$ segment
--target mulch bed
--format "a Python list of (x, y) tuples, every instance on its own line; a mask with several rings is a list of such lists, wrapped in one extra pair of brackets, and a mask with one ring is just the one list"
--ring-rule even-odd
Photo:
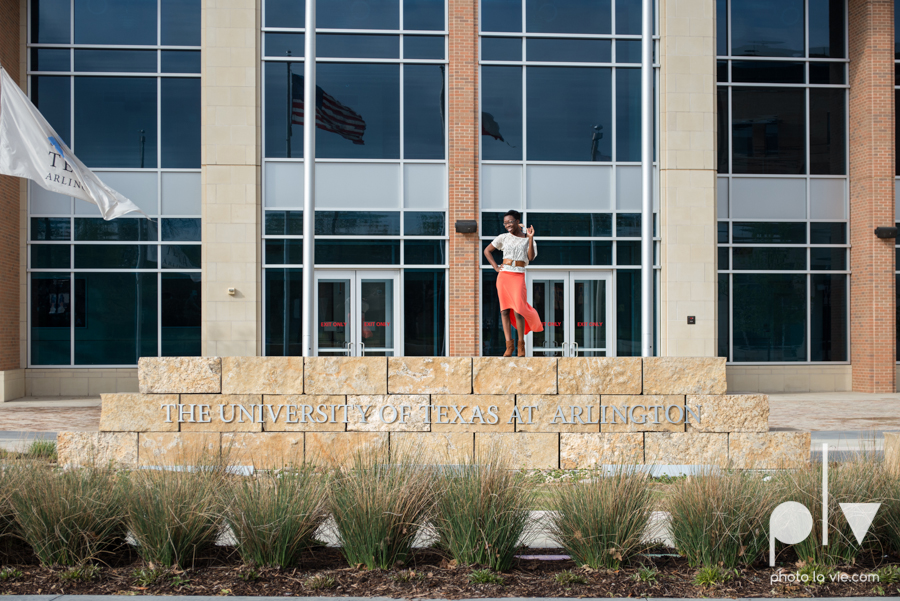
[[(456, 567), (445, 555), (433, 550), (418, 550), (407, 567), (387, 571), (348, 567), (338, 549), (320, 548), (305, 554), (298, 569), (256, 569), (243, 565), (232, 548), (220, 548), (189, 570), (161, 570), (153, 583), (139, 583), (135, 571), (149, 569), (130, 549), (122, 549), (89, 583), (65, 579), (66, 568), (42, 567), (25, 547), (0, 549), (0, 568), (18, 570), (22, 574), (0, 581), (0, 594), (234, 595), (265, 596), (377, 596), (408, 599), (431, 598), (454, 599), (476, 597), (713, 597), (822, 597), (900, 595), (897, 584), (879, 586), (873, 583), (831, 582), (814, 586), (770, 583), (771, 574), (780, 569), (794, 573), (796, 566), (788, 565), (774, 570), (763, 564), (742, 570), (732, 581), (712, 587), (696, 586), (693, 582), (696, 573), (683, 558), (666, 554), (645, 556), (636, 564), (614, 571), (594, 571), (576, 566), (572, 560), (547, 561), (519, 559), (509, 572), (501, 574), (503, 584), (470, 584), (469, 577), (474, 567)], [(566, 569), (585, 577), (587, 584), (560, 585), (553, 577)], [(655, 583), (639, 582), (634, 576), (642, 566), (659, 569)], [(847, 574), (869, 574), (877, 567), (871, 564), (844, 569)], [(528, 555), (561, 554), (559, 549), (529, 550)], [(886, 563), (897, 563), (898, 558), (886, 558)]]

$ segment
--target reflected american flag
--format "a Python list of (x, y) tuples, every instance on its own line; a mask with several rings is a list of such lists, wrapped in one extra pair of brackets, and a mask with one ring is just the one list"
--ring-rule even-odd
[[(331, 96), (323, 91), (321, 87), (316, 86), (316, 126), (320, 129), (335, 133), (359, 146), (364, 144), (363, 138), (366, 128), (366, 123), (360, 115)], [(297, 125), (304, 125), (304, 77), (293, 73), (291, 96), (292, 100), (291, 123)]]

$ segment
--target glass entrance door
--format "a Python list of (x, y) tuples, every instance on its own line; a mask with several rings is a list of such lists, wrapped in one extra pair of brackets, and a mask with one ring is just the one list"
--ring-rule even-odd
[(317, 330), (315, 342), (315, 354), (323, 356), (393, 356), (398, 354), (397, 341), (402, 339), (400, 335), (399, 312), (399, 273), (391, 271), (316, 271), (316, 302)]
[(542, 357), (602, 357), (611, 355), (611, 272), (583, 272), (579, 271), (559, 272), (528, 271), (529, 302), (535, 307), (544, 325), (544, 332), (534, 332), (527, 342), (526, 349), (529, 356)]

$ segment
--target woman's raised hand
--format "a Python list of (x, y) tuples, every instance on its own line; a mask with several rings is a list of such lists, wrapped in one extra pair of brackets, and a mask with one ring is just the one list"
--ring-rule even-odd
[(526, 233), (529, 238), (533, 238), (535, 234), (535, 231), (533, 226), (528, 226)]

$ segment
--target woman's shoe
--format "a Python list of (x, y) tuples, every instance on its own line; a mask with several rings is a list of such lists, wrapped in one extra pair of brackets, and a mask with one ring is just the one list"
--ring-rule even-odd
[(518, 343), (517, 356), (522, 357), (526, 356), (525, 355), (525, 344), (523, 340), (519, 340)]
[(504, 354), (503, 353), (503, 357), (508, 357), (512, 356), (514, 348), (514, 342), (510, 340), (506, 340), (506, 350)]

